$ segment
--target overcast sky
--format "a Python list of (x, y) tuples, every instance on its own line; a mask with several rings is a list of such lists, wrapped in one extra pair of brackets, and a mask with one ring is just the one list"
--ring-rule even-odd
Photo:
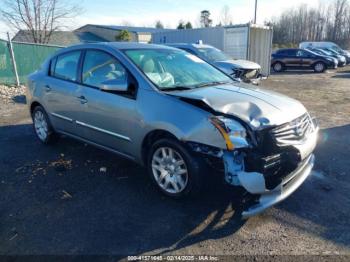
[[(84, 12), (80, 15), (70, 24), (66, 30), (71, 30), (88, 23), (93, 24), (97, 24), (120, 25), (126, 22), (136, 26), (154, 26), (156, 20), (161, 20), (166, 27), (172, 28), (176, 27), (180, 19), (191, 22), (195, 26), (199, 26), (199, 12), (205, 9), (211, 12), (214, 25), (220, 22), (220, 15), (222, 8), (226, 5), (230, 8), (233, 24), (246, 23), (253, 20), (255, 0), (122, 0), (82, 0), (77, 1), (82, 5)], [(258, 0), (258, 23), (262, 23), (273, 16), (277, 16), (285, 9), (305, 3), (309, 6), (316, 6), (319, 1), (327, 2), (332, 0)], [(4, 23), (0, 23), (0, 37), (4, 38), (5, 32), (9, 30)]]

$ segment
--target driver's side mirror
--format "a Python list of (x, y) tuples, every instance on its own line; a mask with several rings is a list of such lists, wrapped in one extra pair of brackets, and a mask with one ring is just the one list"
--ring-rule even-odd
[(126, 78), (121, 78), (123, 79), (114, 79), (105, 81), (99, 85), (100, 90), (108, 92), (127, 92), (129, 87), (129, 84)]

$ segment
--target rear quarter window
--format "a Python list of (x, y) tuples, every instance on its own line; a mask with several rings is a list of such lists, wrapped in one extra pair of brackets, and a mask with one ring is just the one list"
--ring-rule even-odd
[(57, 78), (59, 78), (65, 80), (73, 81), (77, 81), (77, 73), (80, 55), (82, 53), (79, 51), (74, 51), (65, 54), (59, 55), (55, 60), (54, 58), (51, 62), (51, 75)]

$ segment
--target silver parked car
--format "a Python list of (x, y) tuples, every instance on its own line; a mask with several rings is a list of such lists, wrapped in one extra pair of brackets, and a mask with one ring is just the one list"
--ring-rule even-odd
[(177, 198), (198, 192), (203, 184), (208, 171), (215, 172), (235, 190), (242, 190), (253, 199), (243, 212), (243, 217), (248, 217), (256, 214), (286, 198), (298, 188), (309, 175), (314, 163), (313, 151), (316, 145), (318, 128), (302, 104), (288, 97), (235, 81), (198, 57), (181, 50), (170, 47), (135, 43), (101, 43), (78, 45), (60, 50), (43, 64), (40, 70), (29, 76), (27, 97), (37, 137), (44, 143), (49, 143), (55, 140), (58, 134), (64, 134), (118, 154), (145, 166), (156, 186), (166, 195)]
[(254, 62), (246, 60), (238, 59), (234, 59), (220, 50), (212, 46), (208, 45), (201, 44), (181, 43), (171, 43), (167, 46), (175, 47), (186, 51), (192, 54), (197, 56), (207, 62), (218, 68), (235, 79), (247, 83), (258, 85), (262, 79), (266, 79), (266, 77), (261, 74), (261, 66)]

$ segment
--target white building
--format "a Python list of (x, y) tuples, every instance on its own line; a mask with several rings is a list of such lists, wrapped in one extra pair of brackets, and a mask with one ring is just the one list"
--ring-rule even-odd
[(116, 41), (116, 36), (123, 30), (127, 30), (131, 35), (131, 41), (136, 42), (149, 43), (152, 37), (152, 33), (165, 31), (170, 29), (163, 29), (143, 27), (124, 26), (108, 25), (103, 25), (87, 24), (75, 30), (75, 32), (87, 32), (95, 35), (101, 38), (105, 39), (105, 41), (112, 41), (110, 42)]

